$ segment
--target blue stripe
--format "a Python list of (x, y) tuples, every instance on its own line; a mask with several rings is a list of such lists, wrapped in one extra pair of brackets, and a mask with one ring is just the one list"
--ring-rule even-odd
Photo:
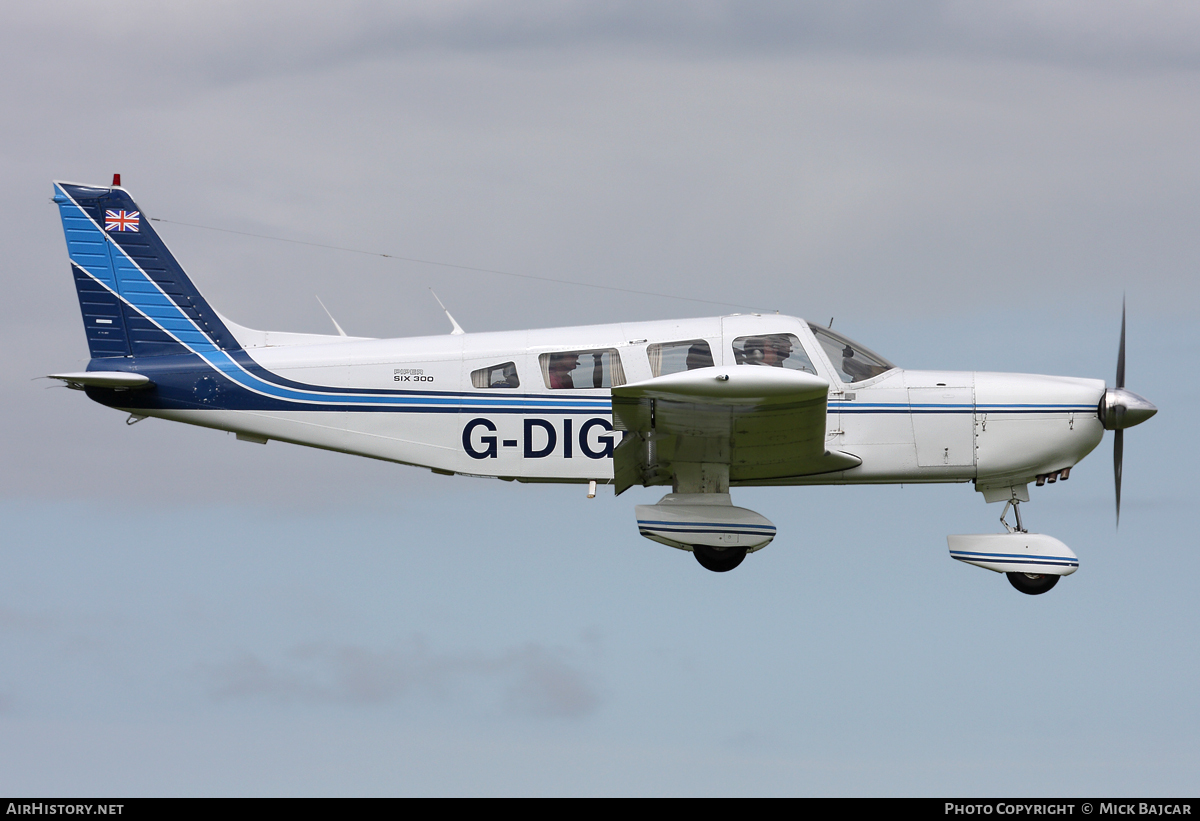
[(724, 522), (679, 522), (648, 520), (638, 520), (639, 526), (661, 525), (666, 526), (728, 527), (751, 528), (774, 531), (776, 529), (774, 525), (743, 524)]
[(645, 534), (652, 533), (661, 535), (674, 534), (698, 534), (721, 535), (774, 535), (774, 530), (770, 534), (766, 534), (756, 531), (747, 531), (731, 529), (680, 528), (674, 529), (652, 528), (645, 528), (639, 527), (639, 534)]
[[(315, 410), (324, 407), (440, 412), (457, 412), (464, 410), (499, 413), (611, 413), (611, 398), (517, 396), (512, 398), (453, 392), (408, 392), (359, 388), (336, 388), (294, 382), (267, 371), (242, 350), (224, 351), (196, 321), (157, 285), (121, 245), (111, 240), (87, 213), (60, 188), (69, 203), (60, 201), (69, 254), (77, 266), (102, 286), (201, 359), (230, 382), (249, 393), (288, 404), (300, 404)], [(950, 404), (862, 403), (829, 402), (829, 409), (847, 413), (912, 413), (1037, 412), (1093, 411), (1092, 406), (1023, 404), (987, 405)], [(109, 246), (121, 254), (115, 261), (109, 258)]]
[(1003, 564), (1044, 564), (1054, 566), (1078, 567), (1078, 560), (1064, 557), (1046, 556), (1023, 556), (1019, 554), (1000, 554), (978, 553), (959, 551), (951, 551), (951, 556), (957, 560), (966, 561), (985, 561)]
[[(324, 405), (340, 409), (347, 406), (409, 410), (442, 410), (456, 413), (463, 409), (506, 413), (535, 412), (550, 413), (611, 413), (610, 397), (540, 397), (525, 395), (510, 398), (457, 392), (426, 392), (338, 388), (303, 384), (280, 378), (256, 363), (243, 351), (228, 352), (221, 350), (207, 338), (185, 313), (159, 293), (151, 294), (139, 289), (137, 293), (152, 297), (150, 306), (159, 316), (152, 316), (121, 294), (113, 293), (116, 297), (169, 333), (230, 382), (248, 392), (287, 403), (311, 406)], [(192, 332), (183, 335), (165, 327), (163, 322), (173, 312), (175, 323), (188, 323)], [(85, 270), (90, 277), (107, 289), (107, 284)], [(161, 361), (155, 365), (174, 364)], [(203, 342), (196, 343), (198, 333)]]
[(747, 535), (765, 535), (769, 533), (775, 533), (774, 529), (767, 531), (760, 531), (737, 528), (736, 526), (722, 527), (650, 527), (639, 525), (639, 529), (645, 532), (676, 533), (725, 533)]
[(1096, 411), (1096, 406), (1088, 404), (1044, 404), (1022, 403), (979, 405), (911, 405), (904, 403), (862, 403), (828, 402), (829, 411), (850, 414), (963, 414), (986, 413), (1091, 413)]

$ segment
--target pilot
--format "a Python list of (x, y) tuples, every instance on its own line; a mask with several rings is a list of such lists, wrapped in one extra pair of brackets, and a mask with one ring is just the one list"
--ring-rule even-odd
[(574, 389), (572, 373), (578, 366), (579, 354), (567, 353), (550, 354), (548, 366), (550, 389)]
[(764, 348), (762, 364), (777, 367), (783, 367), (785, 362), (791, 355), (793, 351), (790, 339), (782, 334), (766, 338), (767, 343)]
[(686, 363), (686, 369), (691, 370), (701, 368), (710, 367), (714, 365), (711, 353), (707, 345), (702, 343), (698, 343), (691, 346), (687, 352)]
[(855, 352), (851, 345), (846, 345), (843, 351), (843, 357), (841, 369), (843, 373), (847, 375), (852, 383), (868, 379), (883, 372), (883, 368), (865, 362), (854, 358)]

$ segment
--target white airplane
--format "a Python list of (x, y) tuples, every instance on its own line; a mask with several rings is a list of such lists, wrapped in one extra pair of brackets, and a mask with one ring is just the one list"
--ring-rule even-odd
[(949, 536), (950, 554), (961, 561), (1006, 574), (1018, 591), (1038, 595), (1078, 568), (1078, 558), (1062, 541), (1025, 530), (1018, 505), (1030, 499), (1028, 487), (1067, 478), (1072, 467), (1097, 446), (1105, 430), (1115, 430), (1114, 466), (1119, 517), (1123, 430), (1154, 415), (1155, 406), (1124, 388), (1124, 311), (1115, 388), (1093, 379), (998, 373), (905, 370), (829, 328), (787, 316), (758, 314), (492, 333), (463, 333), (457, 324), (447, 336), (389, 339), (254, 331), (236, 324), (211, 309), (116, 177), (111, 187), (58, 182), (54, 186), (92, 358), (85, 372), (51, 374), (99, 403), (130, 414), (129, 422), (154, 417), (229, 431), (248, 442), (283, 441), (427, 468), (436, 473), (482, 476), (525, 482), (575, 483), (613, 486), (617, 495), (633, 485), (670, 487), (658, 504), (636, 506), (638, 530), (648, 539), (693, 553), (703, 568), (728, 571), (773, 540), (776, 527), (762, 515), (731, 504), (730, 488), (769, 485), (972, 482), (988, 503), (1004, 502), (1003, 533)]

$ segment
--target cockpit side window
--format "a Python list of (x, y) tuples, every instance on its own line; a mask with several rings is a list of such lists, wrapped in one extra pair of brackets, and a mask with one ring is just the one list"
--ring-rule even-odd
[(625, 384), (625, 376), (617, 349), (605, 349), (557, 352), (541, 354), (538, 359), (546, 387), (553, 390), (564, 389), (606, 388)]
[(794, 334), (764, 334), (755, 336), (739, 337), (733, 341), (734, 362), (741, 365), (764, 365), (808, 372), (815, 375), (816, 371), (798, 339)]
[(831, 330), (810, 323), (810, 328), (842, 380), (847, 383), (859, 382), (872, 378), (896, 367), (896, 366), (863, 346)]
[(515, 362), (508, 362), (476, 370), (471, 372), (471, 381), (474, 388), (518, 388), (520, 384)]
[(701, 368), (714, 366), (711, 349), (705, 340), (692, 340), (648, 345), (647, 352), (652, 374), (655, 377)]

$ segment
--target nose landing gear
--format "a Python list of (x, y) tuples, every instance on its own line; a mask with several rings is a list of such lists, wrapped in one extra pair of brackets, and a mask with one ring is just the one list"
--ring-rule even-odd
[[(1060, 575), (1038, 573), (1018, 572), (1006, 572), (1006, 576), (1013, 587), (1019, 591), (1028, 595), (1039, 595), (1048, 591), (1054, 587), (1060, 579)], [(1023, 534), (1028, 532), (1023, 526), (1019, 508), (1020, 500), (1013, 498), (1008, 501), (1001, 515), (1000, 520), (1010, 534), (1016, 533)], [(1006, 517), (1011, 506), (1016, 520), (1016, 528), (1008, 524)]]
[[(1029, 532), (1023, 527), (1019, 506), (1020, 502), (1017, 498), (1012, 498), (1007, 501), (1000, 517), (1000, 521), (1008, 533), (1025, 533)], [(1010, 526), (1006, 520), (1006, 517), (1010, 508), (1013, 510), (1016, 521), (1016, 527)]]
[[(1012, 491), (1000, 517), (1006, 533), (955, 535), (947, 536), (951, 557), (962, 562), (1005, 574), (1014, 588), (1027, 595), (1037, 595), (1047, 592), (1056, 585), (1061, 575), (1069, 575), (1078, 569), (1078, 559), (1069, 547), (1051, 536), (1028, 532), (1024, 526), (1019, 507), (1018, 491)], [(1010, 509), (1015, 513), (1016, 526), (1010, 525), (1006, 518)]]

